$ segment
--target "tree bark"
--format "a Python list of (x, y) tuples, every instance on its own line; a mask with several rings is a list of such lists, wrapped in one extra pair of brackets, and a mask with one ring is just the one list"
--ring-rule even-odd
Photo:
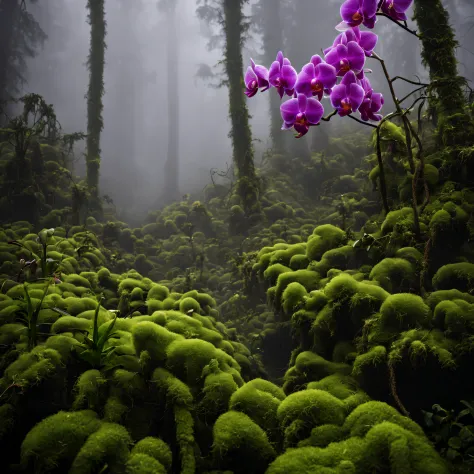
[(422, 45), (422, 56), (424, 65), (428, 67), (433, 91), (437, 94), (431, 105), (436, 112), (438, 123), (438, 134), (441, 144), (447, 146), (463, 146), (471, 143), (474, 135), (473, 125), (465, 109), (466, 103), (463, 88), (465, 80), (458, 75), (456, 55), (457, 42), (452, 28), (449, 23), (449, 16), (447, 11), (440, 0), (415, 0), (414, 4), (415, 10), (415, 16), (419, 29)]
[(87, 182), (89, 190), (94, 201), (98, 202), (99, 191), (100, 147), (101, 134), (103, 127), (103, 120), (102, 113), (103, 109), (104, 81), (105, 47), (106, 25), (105, 17), (104, 0), (88, 0), (87, 5), (89, 12), (88, 20), (91, 27), (90, 48), (88, 60), (89, 76), (89, 85), (87, 95), (87, 128), (88, 132), (87, 141), (86, 166), (87, 166)]
[(228, 79), (229, 97), (229, 113), (231, 121), (231, 130), (230, 135), (233, 147), (233, 158), (237, 173), (237, 191), (241, 199), (244, 211), (247, 217), (260, 215), (259, 188), (259, 181), (256, 175), (251, 131), (249, 125), (249, 116), (244, 93), (243, 68), (243, 61), (241, 51), (243, 32), (242, 0), (224, 0), (224, 23), (226, 44), (225, 49), (225, 66)]

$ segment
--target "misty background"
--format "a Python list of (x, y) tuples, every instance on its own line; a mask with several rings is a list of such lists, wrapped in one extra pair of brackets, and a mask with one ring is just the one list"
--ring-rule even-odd
[[(178, 93), (170, 98), (168, 91), (167, 62), (167, 43), (172, 25), (157, 7), (157, 0), (106, 0), (105, 7), (107, 21), (104, 110), (104, 126), (101, 145), (101, 195), (107, 194), (113, 199), (123, 217), (136, 216), (160, 205), (166, 176), (164, 168), (167, 157), (168, 135), (168, 101), (178, 97), (179, 125), (179, 190), (181, 194), (197, 192), (210, 183), (210, 168), (225, 169), (232, 164), (227, 87), (216, 88), (221, 80), (222, 41), (212, 50), (208, 43), (220, 32), (196, 16), (196, 0), (176, 0), (177, 16), (176, 27), (178, 75), (174, 79), (173, 89)], [(26, 83), (22, 86), (21, 95), (31, 92), (40, 94), (53, 105), (65, 133), (87, 131), (85, 94), (87, 90), (89, 74), (86, 67), (90, 38), (90, 26), (87, 22), (86, 0), (45, 0), (27, 6), (48, 37), (36, 56), (27, 60)], [(282, 49), (298, 72), (311, 56), (332, 45), (337, 32), (333, 27), (340, 21), (339, 12), (340, 0), (281, 0), (281, 28), (274, 26), (284, 37)], [(390, 75), (402, 75), (412, 80), (425, 79), (427, 75), (421, 63), (419, 40), (385, 19), (380, 19), (375, 30), (379, 35), (378, 54), (387, 60)], [(474, 6), (470, 0), (445, 1), (460, 44), (458, 51), (460, 74), (470, 80), (474, 80), (474, 55), (469, 46), (474, 43)], [(245, 69), (251, 57), (268, 68), (279, 50), (266, 54), (262, 48), (262, 0), (252, 0), (244, 7), (251, 24), (243, 53)], [(259, 94), (248, 101), (257, 162), (271, 145), (269, 137), (269, 94)], [(350, 128), (362, 126), (337, 117), (331, 121), (313, 129), (297, 146), (309, 148), (311, 140), (319, 140), (322, 135), (340, 137)], [(386, 98), (385, 114), (391, 110), (387, 87), (378, 62), (369, 59), (367, 66), (373, 69), (370, 79), (375, 89), (383, 92)], [(84, 170), (84, 143), (76, 147), (75, 171), (82, 175)], [(411, 86), (397, 80), (396, 88), (399, 98), (411, 90)], [(196, 76), (198, 72), (216, 74), (210, 78)], [(285, 132), (289, 140), (293, 140), (292, 132)], [(410, 21), (408, 27), (416, 29)]]

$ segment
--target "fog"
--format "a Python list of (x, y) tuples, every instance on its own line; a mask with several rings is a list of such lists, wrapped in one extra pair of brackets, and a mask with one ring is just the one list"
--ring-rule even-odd
[[(160, 205), (165, 181), (164, 165), (167, 157), (168, 117), (168, 95), (166, 51), (169, 25), (165, 13), (159, 12), (156, 0), (106, 0), (107, 23), (104, 110), (104, 128), (101, 141), (101, 195), (109, 194), (123, 215), (133, 215)], [(179, 190), (181, 194), (198, 191), (210, 182), (210, 168), (226, 169), (232, 160), (227, 89), (213, 87), (220, 81), (222, 46), (209, 50), (209, 35), (219, 33), (215, 27), (210, 27), (196, 17), (196, 0), (176, 0), (178, 12), (177, 32), (179, 74), (174, 80), (174, 88), (178, 95), (179, 127)], [(87, 21), (86, 0), (48, 0), (27, 6), (48, 36), (43, 48), (35, 58), (28, 60), (28, 75), (22, 93), (35, 92), (43, 95), (48, 103), (54, 104), (58, 119), (66, 133), (87, 130), (85, 96), (89, 76), (86, 65), (89, 47), (90, 27)], [(312, 55), (331, 45), (336, 34), (334, 27), (340, 20), (338, 13), (340, 1), (314, 0), (282, 0), (283, 47), (298, 71)], [(381, 19), (376, 30), (380, 36), (377, 53), (386, 58), (390, 75), (400, 74), (413, 80), (426, 79), (426, 72), (421, 64), (419, 40), (387, 20)], [(474, 36), (469, 20), (474, 11), (468, 1), (446, 1), (461, 44), (459, 52), (461, 74), (473, 79), (473, 54), (467, 46)], [(268, 94), (259, 94), (248, 101), (257, 162), (269, 146), (269, 109)], [(251, 56), (258, 60), (264, 57), (261, 35), (251, 27), (243, 53), (245, 68)], [(388, 89), (379, 64), (370, 59), (367, 66), (373, 69), (370, 79), (375, 89), (382, 91), (386, 98), (385, 113), (391, 109)], [(345, 133), (344, 120), (337, 118), (323, 127), (334, 137)], [(76, 147), (75, 172), (84, 173), (83, 144)], [(210, 80), (195, 77), (200, 66), (210, 66), (216, 76)], [(399, 97), (411, 89), (401, 81), (396, 84)], [(245, 12), (250, 15), (257, 0), (246, 4)], [(410, 21), (408, 27), (416, 30), (416, 25)]]

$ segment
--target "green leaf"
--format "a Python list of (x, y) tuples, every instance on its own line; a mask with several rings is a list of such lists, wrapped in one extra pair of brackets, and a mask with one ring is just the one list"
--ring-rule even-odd
[(462, 440), (458, 437), (451, 437), (448, 442), (449, 447), (455, 450), (459, 450), (462, 446)]
[(117, 319), (116, 315), (112, 322), (107, 328), (104, 334), (100, 338), (98, 343), (98, 347), (102, 350), (104, 346), (107, 341), (112, 335), (111, 333), (115, 325)]

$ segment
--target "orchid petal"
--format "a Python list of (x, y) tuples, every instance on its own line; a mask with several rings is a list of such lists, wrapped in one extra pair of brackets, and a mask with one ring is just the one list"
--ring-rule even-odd
[(346, 97), (347, 89), (345, 85), (341, 84), (336, 86), (335, 86), (332, 91), (330, 96), (330, 100), (333, 107), (336, 108), (340, 106), (341, 105), (341, 101)]
[(317, 100), (313, 98), (307, 98), (306, 110), (305, 115), (310, 124), (314, 124), (314, 125), (319, 123), (324, 113), (324, 109), (321, 103)]
[(364, 90), (360, 85), (352, 83), (348, 88), (348, 97), (353, 111), (357, 111), (360, 106), (361, 105), (365, 95)]
[(362, 71), (365, 63), (365, 54), (363, 50), (356, 42), (352, 41), (347, 44), (347, 57), (353, 70), (358, 72)]
[(275, 80), (280, 76), (280, 72), (281, 68), (280, 64), (278, 61), (274, 61), (271, 65), (269, 71), (269, 82), (273, 85), (275, 85)]
[(244, 81), (247, 87), (252, 81), (256, 81), (258, 80), (257, 76), (251, 67), (249, 66), (247, 69), (245, 76)]
[(282, 118), (286, 124), (291, 124), (291, 127), (294, 123), (297, 115), (300, 111), (298, 103), (298, 99), (291, 99), (281, 104), (280, 109), (281, 114)]
[(337, 81), (336, 73), (336, 69), (332, 65), (324, 63), (321, 63), (316, 66), (315, 70), (315, 74), (317, 78), (321, 81), (325, 88), (331, 89), (335, 85)]
[(343, 32), (350, 28), (350, 27), (347, 23), (343, 21), (337, 25), (336, 25), (335, 29), (338, 31)]
[(307, 101), (308, 101), (307, 97), (303, 94), (298, 94), (297, 98), (298, 102), (299, 111), (303, 113), (305, 113), (307, 105)]
[(340, 10), (341, 18), (349, 25), (361, 24), (356, 22), (355, 24), (354, 15), (359, 12), (360, 3), (359, 0), (347, 0), (341, 5)]
[(289, 89), (293, 89), (297, 80), (298, 75), (297, 74), (296, 70), (291, 66), (287, 65), (283, 65), (281, 69), (281, 76), (286, 82), (285, 88)]
[(375, 33), (367, 31), (363, 31), (365, 32), (361, 32), (361, 35), (359, 43), (366, 55), (371, 55), (371, 54), (374, 49), (376, 45), (378, 40), (378, 36)]

